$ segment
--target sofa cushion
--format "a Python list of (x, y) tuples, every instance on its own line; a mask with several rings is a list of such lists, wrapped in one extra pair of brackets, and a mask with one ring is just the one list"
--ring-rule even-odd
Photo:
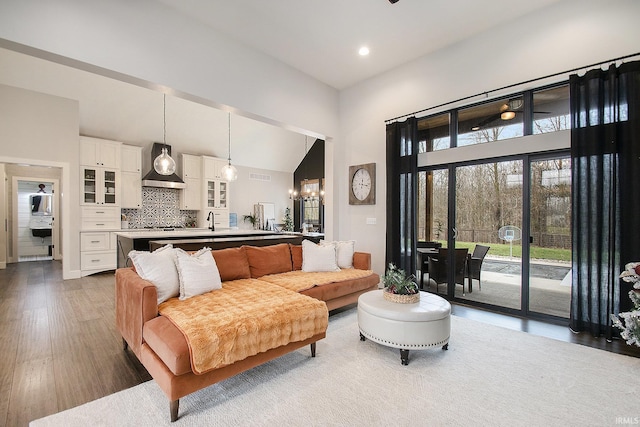
[(157, 249), (153, 252), (131, 250), (128, 255), (134, 264), (135, 270), (140, 277), (150, 282), (156, 287), (158, 304), (168, 299), (179, 295), (179, 278), (175, 262), (175, 251), (171, 245), (166, 245)]
[(145, 323), (143, 329), (143, 336), (144, 340), (153, 351), (164, 363), (174, 375), (181, 375), (192, 371), (191, 365), (190, 354), (187, 341), (183, 334), (169, 319), (164, 316), (158, 316), (153, 319)]
[(302, 265), (302, 271), (307, 272), (319, 272), (340, 271), (336, 261), (336, 250), (334, 245), (321, 246), (305, 239), (302, 243), (303, 260)]
[(181, 249), (176, 249), (176, 262), (180, 283), (180, 291), (179, 300), (185, 300), (191, 297), (222, 288), (220, 275), (214, 259), (211, 254), (211, 248), (203, 248), (193, 254), (189, 254)]
[(215, 260), (222, 281), (228, 281), (251, 278), (251, 273), (247, 256), (244, 247), (234, 247), (236, 248), (231, 248), (216, 250), (212, 250), (212, 255)]
[(293, 267), (293, 271), (301, 270), (302, 268), (303, 255), (302, 254), (302, 245), (294, 245), (290, 244), (290, 248)]
[(291, 254), (288, 242), (280, 244), (260, 247), (250, 246), (243, 246), (246, 252), (252, 278), (258, 278), (270, 274), (274, 274), (292, 271), (292, 267)]

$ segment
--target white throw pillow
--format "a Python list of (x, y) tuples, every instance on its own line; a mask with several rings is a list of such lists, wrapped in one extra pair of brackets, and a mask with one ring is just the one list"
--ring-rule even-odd
[(170, 244), (157, 249), (153, 252), (143, 251), (130, 251), (128, 256), (132, 261), (138, 275), (143, 279), (147, 280), (153, 284), (157, 290), (158, 304), (179, 295), (179, 279), (175, 261), (175, 251)]
[(221, 278), (210, 248), (204, 248), (191, 255), (180, 249), (176, 249), (176, 262), (180, 284), (180, 300), (185, 300), (191, 297), (209, 292), (216, 289), (221, 289), (222, 285)]
[(353, 268), (353, 257), (355, 250), (355, 240), (351, 240), (349, 241), (335, 241), (329, 242), (325, 241), (321, 241), (320, 245), (326, 246), (330, 245), (334, 245), (336, 249), (337, 259), (337, 264), (339, 268)]
[(302, 266), (302, 271), (307, 272), (321, 272), (340, 271), (336, 259), (336, 252), (335, 245), (318, 245), (308, 240), (303, 240), (302, 245), (302, 253), (303, 257)]

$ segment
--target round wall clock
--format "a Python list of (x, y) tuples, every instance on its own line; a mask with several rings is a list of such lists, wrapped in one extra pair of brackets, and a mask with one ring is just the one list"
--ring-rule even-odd
[(375, 204), (375, 191), (376, 169), (376, 163), (365, 164), (352, 166), (349, 167), (349, 203), (352, 205), (370, 205)]

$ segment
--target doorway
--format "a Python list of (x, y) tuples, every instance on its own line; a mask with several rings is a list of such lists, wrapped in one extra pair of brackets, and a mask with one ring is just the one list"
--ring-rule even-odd
[[(59, 228), (59, 186), (59, 179), (43, 176), (23, 176), (13, 175), (11, 182), (11, 208), (9, 246), (9, 255), (8, 259), (9, 263), (30, 261), (61, 260)], [(46, 173), (50, 175), (57, 173), (57, 170)]]
[[(455, 273), (455, 268), (443, 277), (433, 277), (437, 272), (428, 271), (427, 290), (474, 305), (495, 307), (500, 310), (528, 316), (568, 318), (570, 305), (571, 201), (571, 164), (568, 155), (551, 154), (542, 156), (521, 156), (491, 161), (457, 164), (420, 171), (418, 178), (418, 252), (429, 252), (419, 247), (427, 242), (436, 242), (444, 248), (456, 248), (447, 252), (447, 265), (456, 266), (455, 252), (467, 251), (467, 264), (464, 278)], [(471, 259), (475, 249), (490, 248), (481, 259)], [(472, 274), (472, 264), (478, 267), (477, 275)], [(430, 269), (427, 263), (418, 262), (426, 270)]]

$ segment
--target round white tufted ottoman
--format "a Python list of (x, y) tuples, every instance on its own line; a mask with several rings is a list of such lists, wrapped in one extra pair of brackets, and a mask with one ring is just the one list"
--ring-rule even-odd
[(447, 350), (450, 334), (450, 315), (451, 307), (449, 302), (434, 294), (420, 291), (420, 299), (419, 303), (407, 304), (395, 303), (384, 299), (382, 294), (383, 290), (376, 290), (360, 295), (357, 306), (358, 322), (361, 340), (369, 339), (386, 346), (400, 349), (401, 361), (403, 365), (408, 365), (409, 350), (425, 349), (431, 347), (442, 346), (443, 350)]

